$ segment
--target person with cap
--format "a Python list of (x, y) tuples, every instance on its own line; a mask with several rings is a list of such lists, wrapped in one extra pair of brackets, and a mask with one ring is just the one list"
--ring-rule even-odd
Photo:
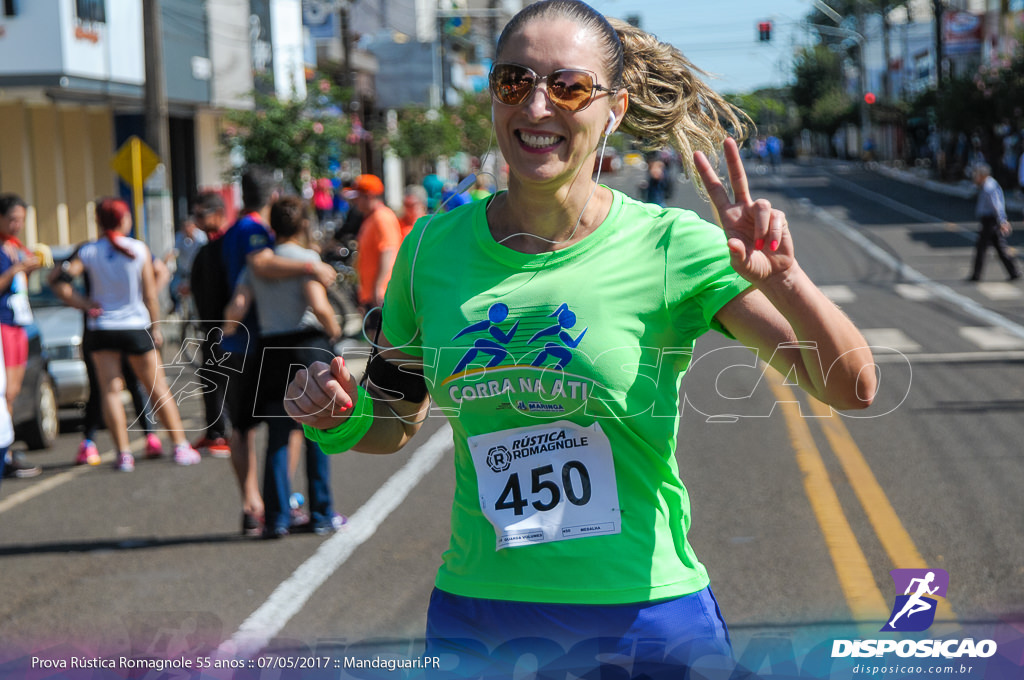
[[(367, 311), (381, 306), (398, 249), (403, 238), (398, 217), (383, 201), (384, 186), (379, 177), (371, 174), (364, 174), (357, 177), (352, 186), (358, 194), (354, 205), (364, 216), (357, 238), (358, 244), (357, 272), (359, 279), (359, 304)], [(373, 328), (376, 324), (370, 323), (368, 327)]]

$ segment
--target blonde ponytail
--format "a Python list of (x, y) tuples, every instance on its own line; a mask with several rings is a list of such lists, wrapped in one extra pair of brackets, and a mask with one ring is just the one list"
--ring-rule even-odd
[(746, 138), (753, 126), (751, 119), (742, 111), (729, 103), (700, 79), (708, 74), (695, 66), (674, 46), (659, 41), (656, 37), (621, 20), (608, 18), (623, 44), (623, 69), (621, 86), (629, 92), (629, 104), (620, 130), (634, 136), (646, 151), (672, 146), (680, 153), (684, 173), (693, 180), (699, 191), (706, 197), (706, 193), (693, 164), (693, 153), (700, 150), (717, 166), (719, 148), (728, 136), (732, 136), (739, 142)]

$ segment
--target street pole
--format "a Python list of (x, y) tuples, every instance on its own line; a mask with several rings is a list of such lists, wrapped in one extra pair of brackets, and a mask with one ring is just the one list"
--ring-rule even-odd
[(445, 18), (439, 14), (437, 21), (439, 51), (440, 71), (440, 107), (443, 109), (447, 108), (447, 98), (446, 94), (447, 86), (446, 70), (445, 66), (446, 58), (446, 52), (444, 36), (444, 26)]
[(871, 126), (869, 106), (864, 98), (868, 90), (866, 55), (865, 51), (866, 41), (865, 20), (863, 2), (856, 2), (856, 14), (859, 32), (861, 37), (858, 43), (860, 95), (859, 100), (860, 111), (861, 141), (862, 149), (866, 149), (865, 145), (871, 134)]
[(355, 84), (352, 75), (351, 52), (351, 39), (349, 23), (348, 2), (342, 2), (339, 6), (338, 12), (343, 54), (343, 60), (344, 64), (342, 76), (342, 88), (354, 87)]
[(159, 157), (162, 167), (158, 167), (147, 182), (146, 211), (147, 219), (143, 223), (145, 233), (138, 234), (158, 257), (169, 251), (173, 243), (173, 215), (168, 187), (171, 175), (170, 147), (165, 73), (163, 55), (160, 0), (143, 0), (143, 25), (145, 68), (144, 109), (145, 139)]
[(934, 42), (936, 77), (936, 86), (937, 94), (941, 98), (943, 79), (943, 61), (944, 57), (943, 52), (943, 8), (941, 0), (933, 0), (934, 28)]

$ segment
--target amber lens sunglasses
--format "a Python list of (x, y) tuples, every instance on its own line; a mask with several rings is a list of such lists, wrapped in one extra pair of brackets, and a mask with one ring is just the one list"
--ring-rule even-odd
[(597, 91), (610, 92), (615, 91), (595, 83), (595, 73), (579, 69), (560, 69), (542, 77), (532, 70), (520, 65), (508, 63), (498, 63), (493, 65), (489, 75), (490, 90), (495, 99), (506, 105), (519, 105), (531, 95), (540, 82), (546, 81), (548, 96), (552, 103), (566, 111), (575, 112), (583, 110), (591, 104)]

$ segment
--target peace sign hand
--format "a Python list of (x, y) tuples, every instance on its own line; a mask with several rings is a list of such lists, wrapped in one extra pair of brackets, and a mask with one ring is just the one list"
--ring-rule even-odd
[(728, 193), (705, 155), (699, 151), (694, 153), (694, 162), (716, 210), (721, 226), (726, 234), (733, 269), (747, 280), (755, 284), (766, 282), (773, 275), (786, 273), (795, 263), (794, 249), (785, 214), (775, 208), (765, 199), (753, 200), (750, 195), (746, 176), (736, 141), (729, 137), (725, 142), (725, 155), (735, 200), (731, 201)]

